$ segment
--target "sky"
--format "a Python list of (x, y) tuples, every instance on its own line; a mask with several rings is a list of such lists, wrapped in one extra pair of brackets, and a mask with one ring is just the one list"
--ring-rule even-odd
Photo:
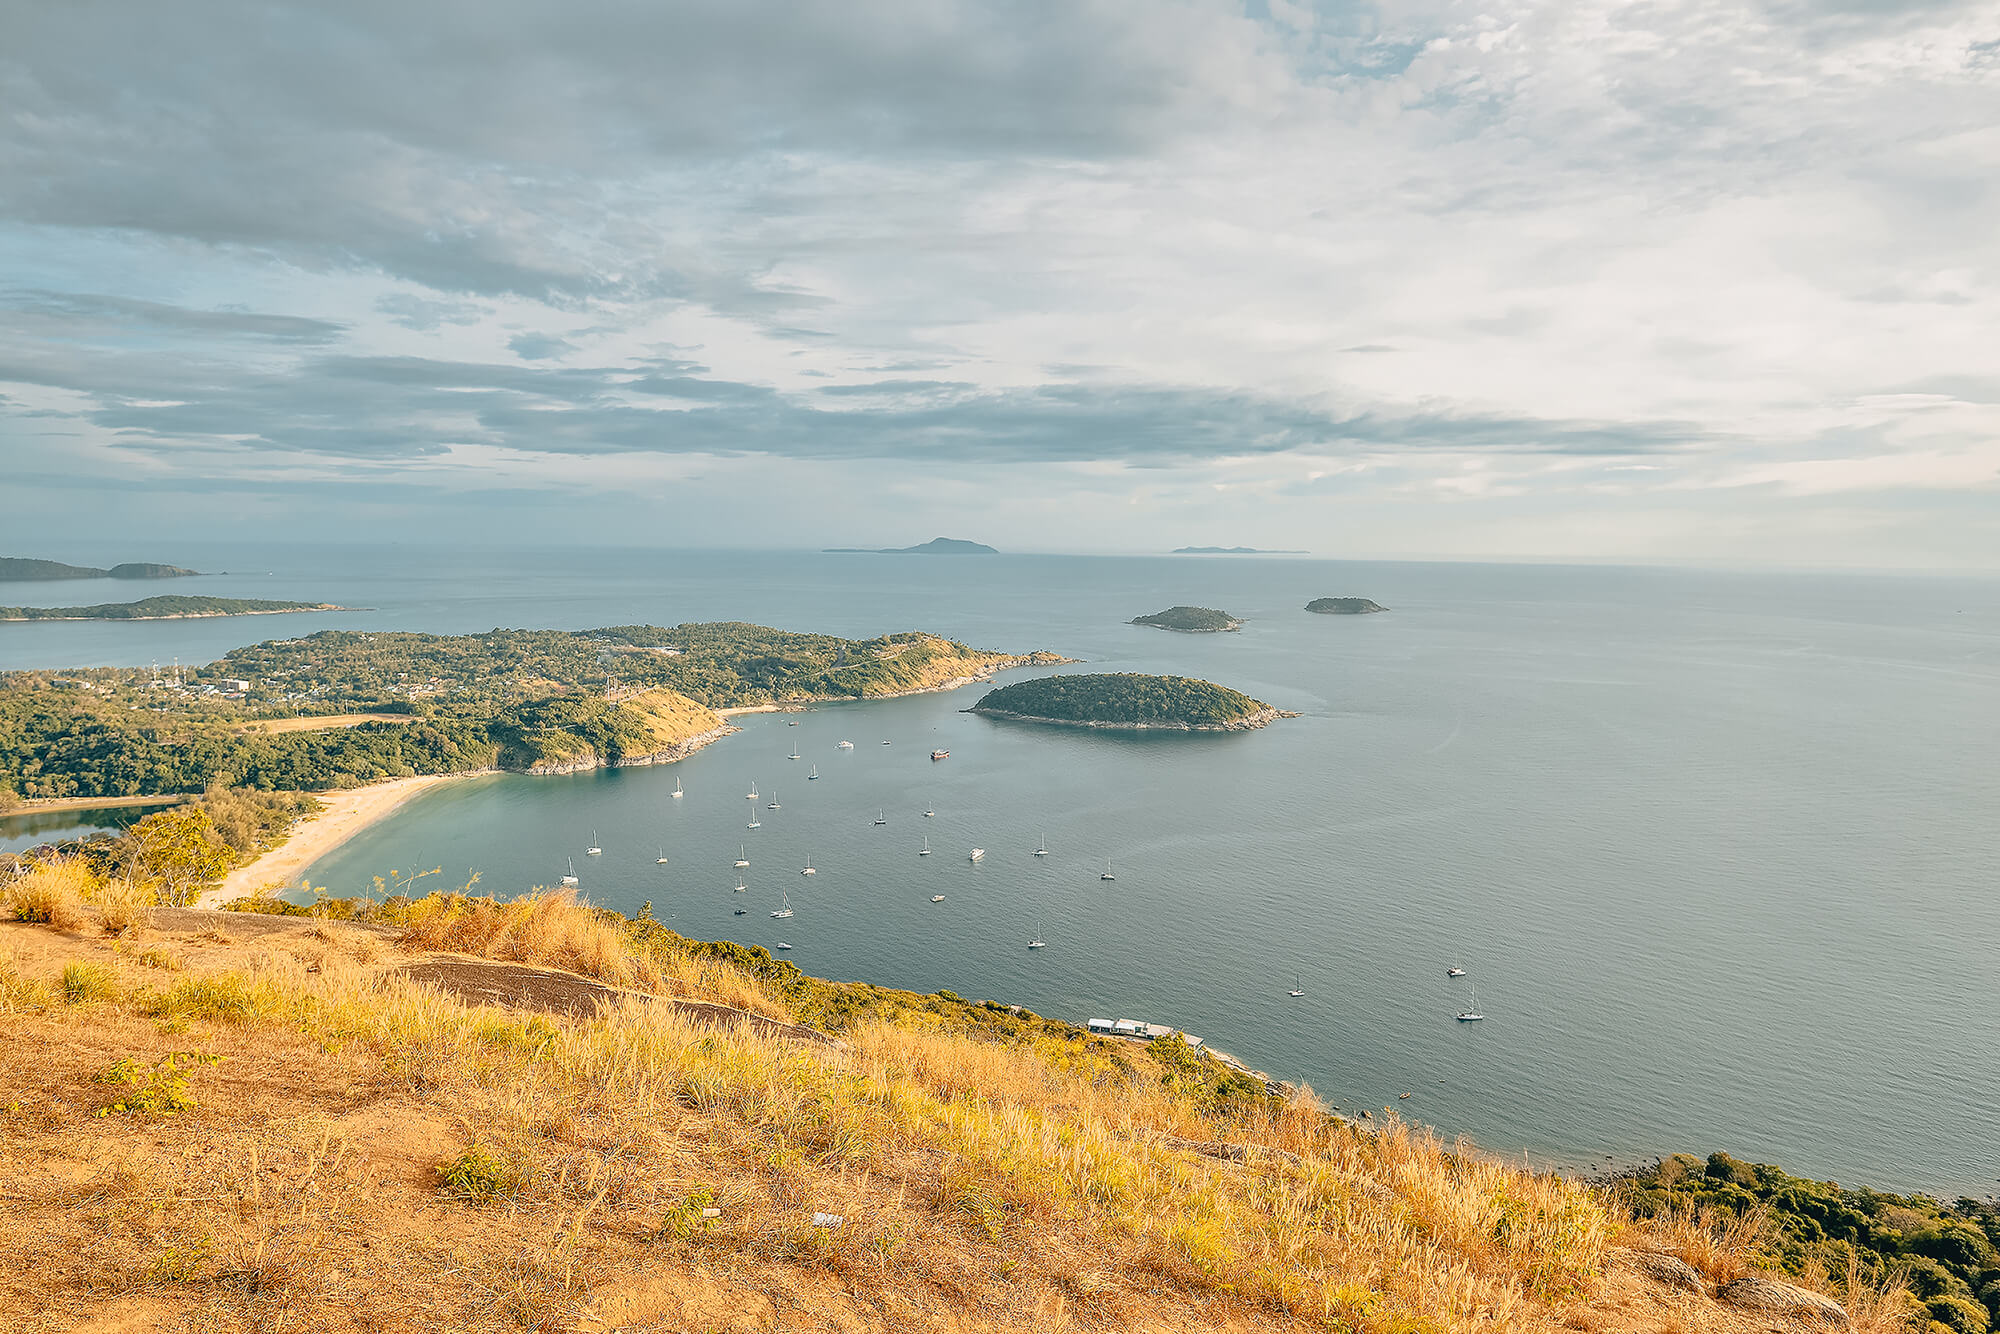
[(1222, 3), (1217, 0), (851, 0), (822, 4), (345, 0), (340, 4), (0, 0), (0, 554), (172, 560), (174, 541), (398, 538), (678, 546), (905, 545), (945, 533), (1019, 551), (1159, 551), (1186, 544), (1298, 548), (1333, 557), (1679, 562), (1993, 570), (2000, 558), (2000, 6), (1915, 0)]

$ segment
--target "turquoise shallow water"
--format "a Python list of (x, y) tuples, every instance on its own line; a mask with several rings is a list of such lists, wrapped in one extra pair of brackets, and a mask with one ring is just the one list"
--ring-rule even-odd
[[(798, 554), (301, 552), (271, 574), (204, 582), (203, 592), (348, 601), (372, 612), (286, 620), (283, 634), (340, 624), (449, 630), (734, 618), (856, 635), (923, 627), (998, 649), (1052, 648), (1101, 668), (1205, 675), (1305, 715), (1247, 735), (1139, 737), (1000, 724), (961, 713), (978, 691), (738, 718), (744, 730), (679, 765), (546, 779), (495, 775), (436, 790), (311, 869), (312, 881), (351, 893), (390, 868), (431, 867), (503, 894), (554, 881), (572, 857), (592, 899), (628, 911), (644, 900), (686, 934), (795, 946), (789, 957), (811, 973), (1017, 1001), (1062, 1018), (1137, 1017), (1179, 1024), (1279, 1077), (1302, 1078), (1347, 1110), (1388, 1105), (1491, 1146), (1574, 1167), (1716, 1146), (1816, 1176), (1951, 1194), (2000, 1189), (2000, 999), (1996, 999), (2000, 858), (2000, 584), (1993, 580), (1228, 559), (878, 558)], [(0, 663), (205, 659), (275, 627), (226, 622), (0, 628)], [(1238, 634), (1187, 637), (1121, 623), (1176, 601), (1220, 606), (1250, 621)], [(1394, 610), (1370, 617), (1310, 617), (1299, 608), (1324, 593), (1369, 595)], [(1461, 1026), (1451, 964), (1466, 966), (1487, 1021)], [(738, 848), (748, 846), (747, 894), (732, 894)], [(768, 918), (783, 889), (797, 916)]]

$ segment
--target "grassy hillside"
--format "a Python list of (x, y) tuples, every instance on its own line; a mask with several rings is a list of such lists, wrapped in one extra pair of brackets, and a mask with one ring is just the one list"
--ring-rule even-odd
[[(1391, 1120), (1366, 1133), (1326, 1114), (1305, 1090), (1279, 1099), (1186, 1048), (1110, 1040), (1000, 1005), (817, 981), (753, 949), (699, 943), (550, 894), (508, 904), (451, 894), (369, 908), (373, 922), (246, 914), (162, 914), (106, 937), (90, 884), (54, 885), (52, 870), (0, 889), (0, 906), (54, 920), (0, 926), (0, 995), (9, 1104), (0, 1155), (0, 1326), (55, 1331), (87, 1316), (140, 1328), (450, 1329), (1311, 1330), (1364, 1334), (1792, 1329), (1638, 1279), (1617, 1244), (1684, 1251), (1720, 1277), (1743, 1262), (1714, 1237), (1636, 1227), (1591, 1187), (1458, 1152)], [(1886, 1330), (1870, 1294), (1856, 1291), (1857, 1329)]]
[(1268, 710), (1269, 706), (1225, 686), (1190, 678), (1122, 673), (1062, 674), (1016, 683), (988, 692), (974, 707), (973, 712), (1006, 714), (1051, 721), (1129, 726), (1220, 727), (1242, 722)]

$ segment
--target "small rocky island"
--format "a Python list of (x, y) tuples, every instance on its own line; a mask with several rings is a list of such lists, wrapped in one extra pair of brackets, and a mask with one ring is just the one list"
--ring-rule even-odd
[(1174, 631), (1192, 633), (1227, 632), (1237, 630), (1244, 622), (1223, 611), (1211, 608), (1177, 605), (1156, 613), (1136, 617), (1129, 623)]
[(1051, 676), (1015, 683), (989, 692), (967, 712), (1008, 720), (1118, 730), (1238, 731), (1262, 727), (1276, 718), (1295, 716), (1229, 688), (1194, 678), (1123, 673), (1089, 673)]
[(1384, 612), (1387, 608), (1365, 597), (1320, 597), (1310, 602), (1305, 606), (1306, 611), (1319, 614), (1362, 614)]
[(825, 548), (822, 554), (907, 554), (930, 555), (972, 555), (999, 554), (995, 548), (981, 543), (960, 539), (939, 537), (915, 546), (896, 548)]

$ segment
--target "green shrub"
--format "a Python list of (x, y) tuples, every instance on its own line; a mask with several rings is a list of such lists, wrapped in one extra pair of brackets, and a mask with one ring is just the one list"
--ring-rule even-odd
[(97, 1083), (123, 1086), (130, 1091), (97, 1113), (101, 1117), (111, 1113), (172, 1115), (198, 1106), (188, 1086), (188, 1075), (201, 1067), (217, 1064), (225, 1058), (215, 1054), (195, 1051), (170, 1052), (148, 1067), (133, 1058), (123, 1058), (95, 1076)]
[(116, 972), (106, 965), (72, 961), (64, 966), (60, 988), (64, 1001), (70, 1004), (79, 1004), (108, 999), (116, 992)]
[(474, 1141), (457, 1157), (439, 1169), (440, 1188), (445, 1195), (477, 1207), (499, 1198), (512, 1198), (523, 1182), (524, 1174), (516, 1165), (501, 1158)]

